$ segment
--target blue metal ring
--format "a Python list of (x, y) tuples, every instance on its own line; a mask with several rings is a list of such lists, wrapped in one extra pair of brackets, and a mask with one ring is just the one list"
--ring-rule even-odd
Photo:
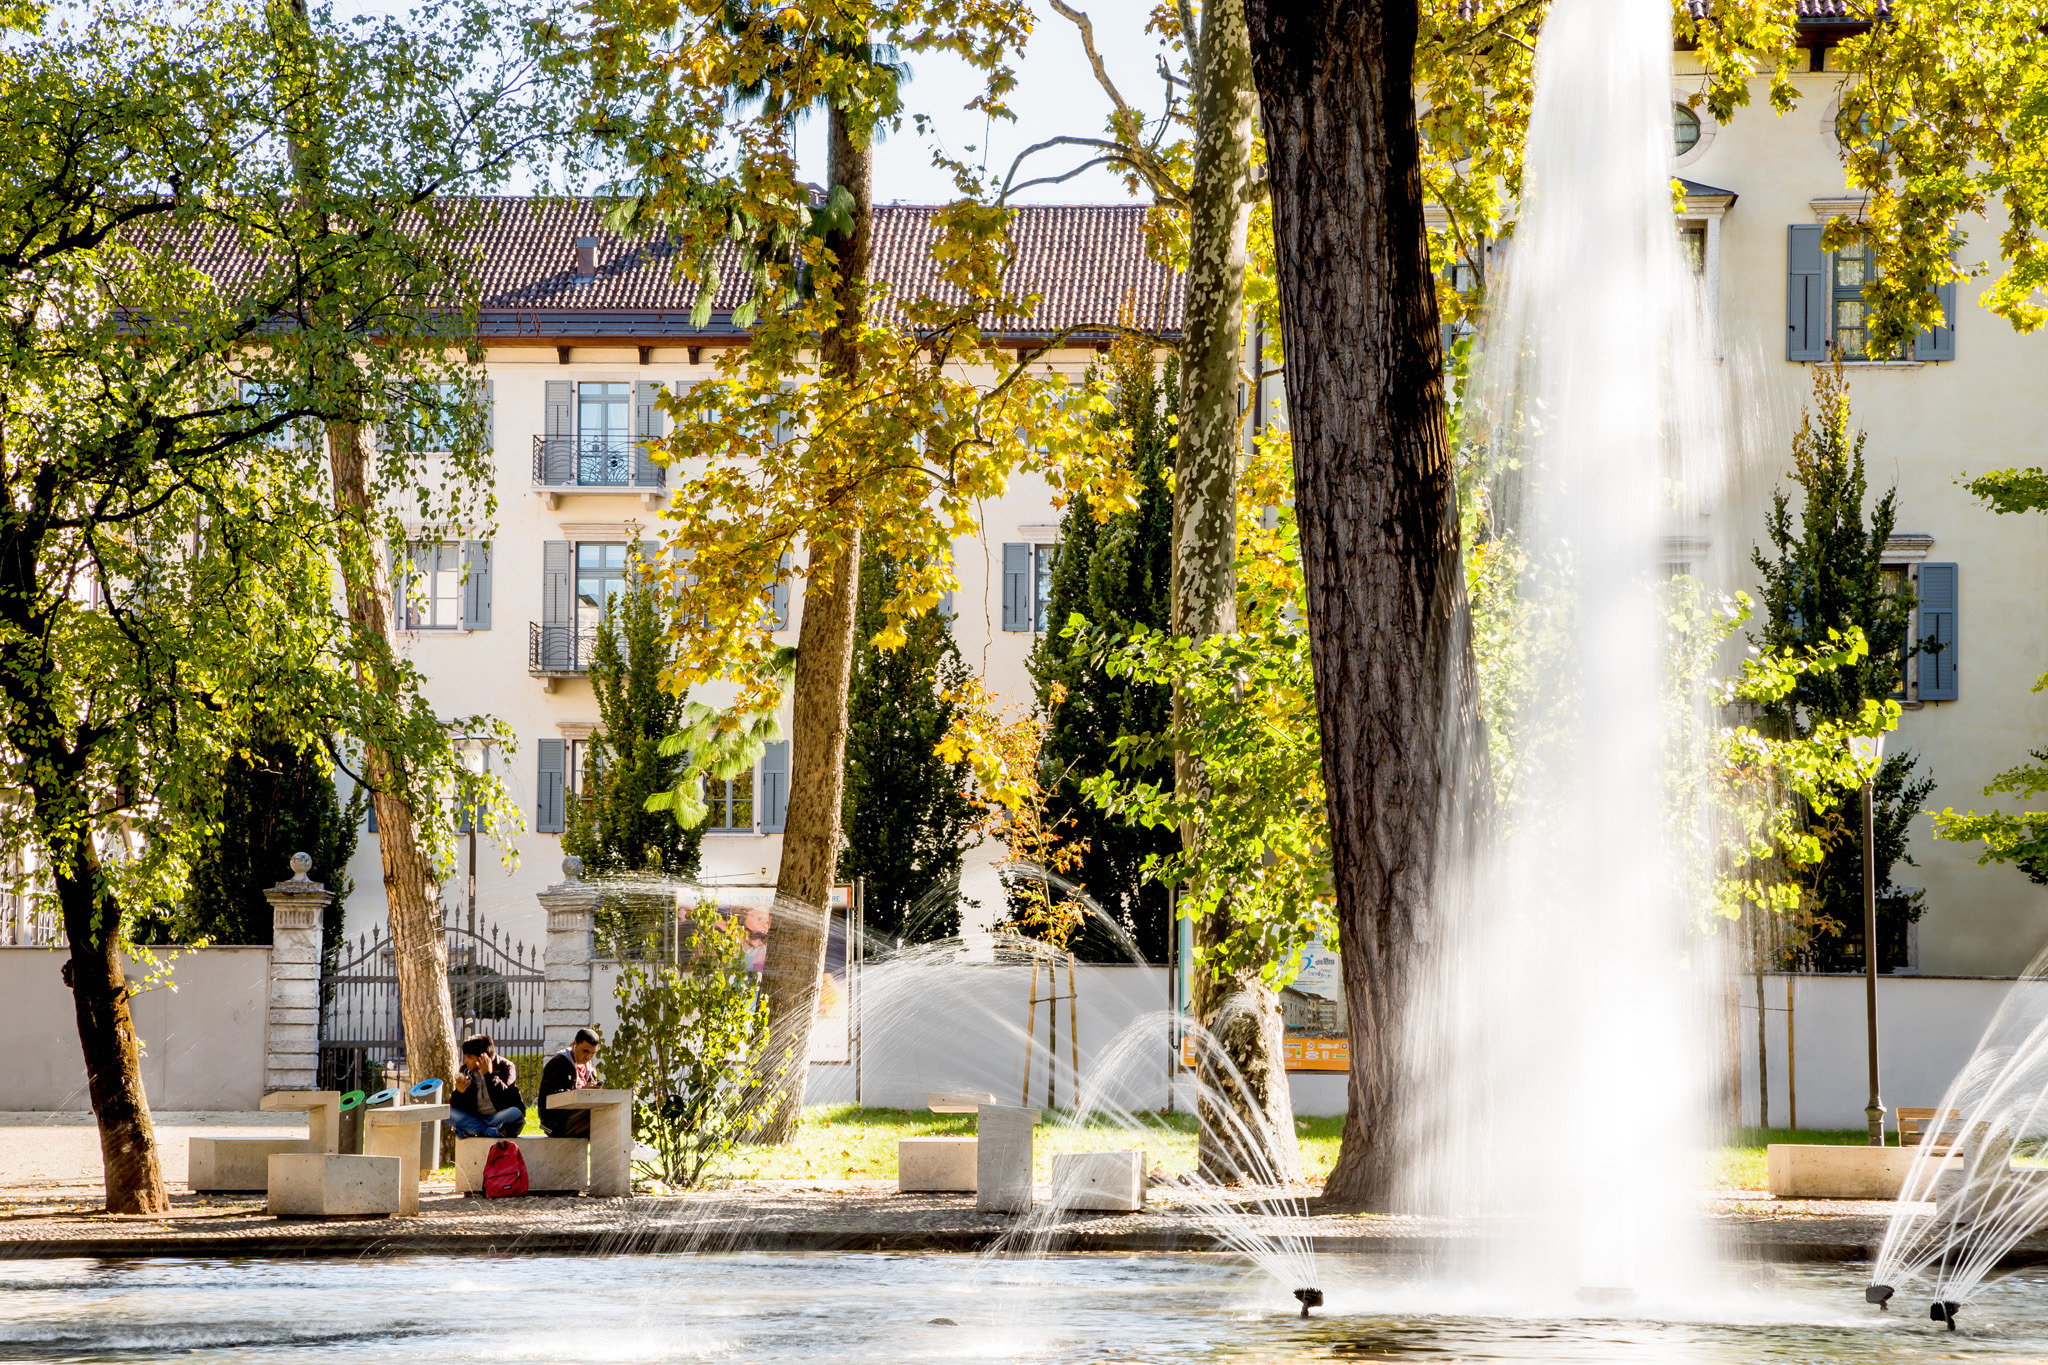
[(437, 1078), (429, 1078), (417, 1082), (411, 1086), (408, 1092), (409, 1096), (415, 1098), (420, 1098), (437, 1092), (442, 1085), (442, 1081)]

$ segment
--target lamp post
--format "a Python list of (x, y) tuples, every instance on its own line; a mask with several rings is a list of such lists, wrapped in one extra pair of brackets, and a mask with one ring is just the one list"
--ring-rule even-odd
[(1865, 1112), (1868, 1125), (1868, 1141), (1871, 1146), (1883, 1146), (1885, 1110), (1880, 1092), (1877, 1005), (1877, 983), (1879, 964), (1875, 906), (1874, 777), (1883, 752), (1883, 735), (1851, 738), (1851, 745), (1864, 771), (1861, 796), (1862, 832), (1864, 937), (1869, 1098)]

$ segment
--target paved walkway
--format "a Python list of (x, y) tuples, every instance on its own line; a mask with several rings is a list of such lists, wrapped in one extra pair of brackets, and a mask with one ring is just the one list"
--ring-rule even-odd
[[(101, 1157), (97, 1127), (91, 1113), (0, 1112), (0, 1215), (23, 1201), (98, 1199), (103, 1197)], [(305, 1119), (302, 1114), (257, 1112), (163, 1112), (152, 1115), (167, 1183), (182, 1186), (186, 1178), (189, 1140), (193, 1136), (263, 1136), (276, 1134), (280, 1128), (304, 1131)]]

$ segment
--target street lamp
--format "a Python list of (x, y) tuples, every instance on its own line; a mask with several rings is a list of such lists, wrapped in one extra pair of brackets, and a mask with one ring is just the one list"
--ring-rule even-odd
[(1874, 778), (1883, 753), (1883, 734), (1853, 737), (1848, 741), (1863, 770), (1861, 799), (1862, 825), (1864, 938), (1869, 1096), (1866, 1111), (1869, 1145), (1884, 1146), (1884, 1109), (1880, 1092), (1877, 1005), (1877, 981), (1879, 966), (1875, 902)]

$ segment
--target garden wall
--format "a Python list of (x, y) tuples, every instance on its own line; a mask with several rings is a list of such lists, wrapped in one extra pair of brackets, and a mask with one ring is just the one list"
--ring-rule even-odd
[[(168, 983), (145, 990), (131, 998), (131, 1012), (144, 1050), (142, 1067), (146, 1092), (153, 1110), (256, 1110), (265, 1084), (269, 947), (209, 947), (177, 952)], [(90, 1107), (72, 997), (59, 975), (68, 952), (38, 947), (0, 947), (0, 1035), (7, 1059), (0, 1067), (0, 1111), (84, 1110)], [(130, 981), (141, 980), (149, 968), (132, 960), (125, 965)]]
[[(1787, 1065), (1787, 981), (1792, 984), (1798, 1124), (1805, 1129), (1864, 1128), (1868, 1086), (1865, 979), (1860, 976), (1764, 975), (1764, 997), (1771, 1124), (1782, 1128), (1790, 1123), (1794, 1068)], [(2009, 978), (1880, 976), (1878, 992), (1881, 1091), (1890, 1127), (1896, 1107), (1938, 1107), (1948, 1085), (1971, 1056), (1983, 1031), (2014, 982)], [(1741, 982), (1742, 1123), (1759, 1123), (1755, 978)]]

